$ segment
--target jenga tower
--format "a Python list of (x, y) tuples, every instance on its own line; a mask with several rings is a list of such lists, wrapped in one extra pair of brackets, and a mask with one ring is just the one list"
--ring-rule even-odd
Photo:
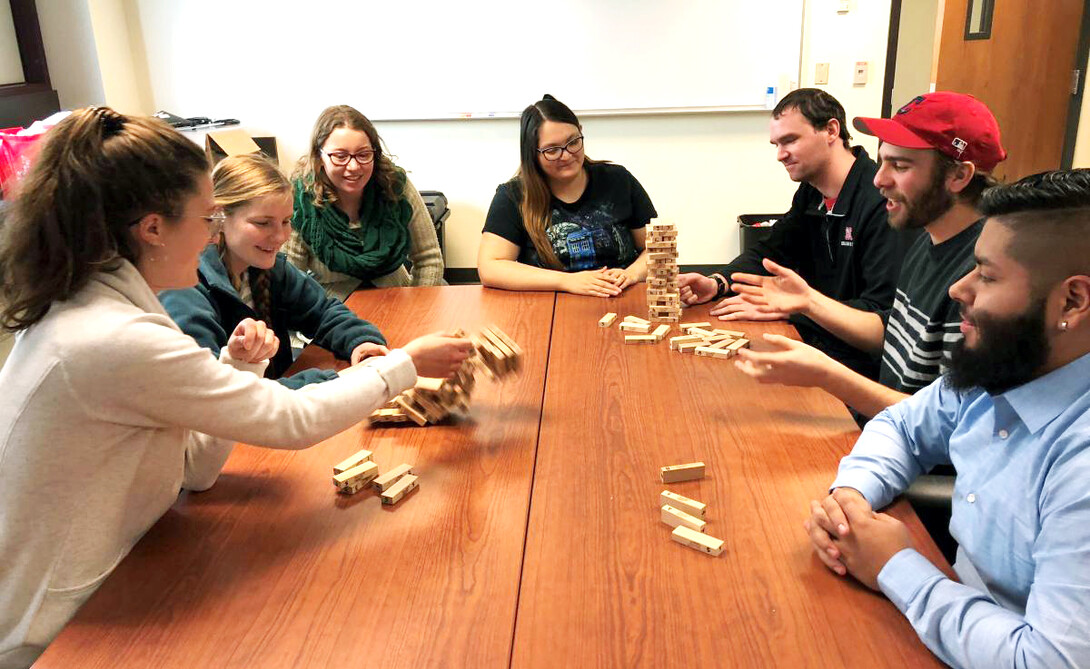
[(647, 271), (647, 301), (649, 312), (649, 321), (675, 323), (679, 321), (681, 310), (679, 290), (677, 279), (678, 275), (676, 240), (677, 233), (673, 224), (652, 223), (645, 246), (648, 250)]

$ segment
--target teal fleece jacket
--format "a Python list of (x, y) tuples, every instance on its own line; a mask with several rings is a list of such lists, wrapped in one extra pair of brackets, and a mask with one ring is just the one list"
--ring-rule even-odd
[[(289, 331), (297, 331), (341, 359), (349, 359), (352, 351), (361, 343), (370, 342), (385, 345), (386, 340), (374, 325), (359, 318), (340, 301), (327, 295), (319, 283), (290, 264), (283, 254), (279, 254), (270, 272), (271, 326), (280, 342), (280, 348), (270, 361), (265, 375), (292, 389), (334, 378), (338, 375), (334, 370), (308, 369), (288, 377), (281, 377), (292, 363)], [(199, 284), (192, 289), (165, 291), (158, 296), (168, 313), (183, 331), (218, 357), (235, 327), (244, 318), (258, 319), (256, 312), (244, 303), (231, 283), (216, 246), (211, 244), (202, 253), (199, 269)]]

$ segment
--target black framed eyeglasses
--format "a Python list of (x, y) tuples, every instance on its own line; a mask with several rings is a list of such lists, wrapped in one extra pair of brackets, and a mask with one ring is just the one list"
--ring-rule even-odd
[(542, 155), (547, 161), (556, 161), (560, 159), (564, 152), (574, 155), (580, 152), (583, 147), (584, 136), (580, 135), (570, 140), (563, 146), (553, 146), (537, 149), (538, 153)]
[(327, 152), (321, 149), (321, 153), (327, 157), (334, 166), (341, 167), (347, 166), (350, 160), (355, 160), (359, 166), (370, 164), (375, 160), (376, 156), (381, 154), (381, 150), (377, 149), (369, 149), (354, 153), (350, 153), (346, 151), (337, 151)]

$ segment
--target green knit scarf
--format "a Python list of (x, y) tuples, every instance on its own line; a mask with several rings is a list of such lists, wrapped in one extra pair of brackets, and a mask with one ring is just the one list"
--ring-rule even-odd
[[(361, 228), (350, 229), (347, 216), (333, 204), (321, 207), (315, 206), (311, 190), (300, 179), (294, 182), (294, 211), (292, 224), (317, 258), (333, 271), (367, 280), (386, 275), (394, 271), (406, 261), (410, 244), (408, 224), (412, 216), (412, 208), (404, 194), (395, 202), (387, 201), (373, 179), (364, 188), (359, 211)], [(395, 172), (395, 191), (403, 193), (407, 177), (402, 169)]]

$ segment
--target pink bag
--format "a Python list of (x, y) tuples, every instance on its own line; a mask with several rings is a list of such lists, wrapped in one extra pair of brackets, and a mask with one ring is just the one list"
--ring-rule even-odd
[(40, 146), (40, 139), (67, 114), (62, 112), (42, 121), (37, 121), (28, 128), (12, 128), (0, 129), (0, 194), (13, 192), (16, 181), (28, 172)]

